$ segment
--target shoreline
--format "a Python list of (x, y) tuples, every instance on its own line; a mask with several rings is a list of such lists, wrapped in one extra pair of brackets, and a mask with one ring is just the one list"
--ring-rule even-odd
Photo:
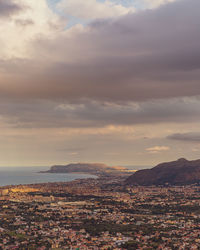
[[(16, 186), (22, 186), (42, 184), (55, 183), (68, 183), (74, 181), (80, 180), (93, 179), (98, 179), (99, 177), (100, 176), (90, 174), (82, 173), (66, 173), (66, 174), (65, 178), (68, 174), (69, 178), (70, 179), (64, 179), (58, 180), (60, 179), (50, 180), (44, 180), (38, 181), (38, 179), (27, 181), (25, 180), (24, 183), (22, 182), (24, 181), (16, 181), (16, 183), (10, 183), (1, 185), (1, 182), (0, 185), (0, 189), (8, 188), (12, 188)], [(22, 178), (24, 177), (23, 176), (19, 176)], [(25, 179), (26, 179), (27, 175), (24, 178)], [(47, 173), (45, 174), (49, 174), (51, 173)], [(35, 173), (35, 172), (33, 172), (34, 175)], [(57, 173), (60, 174), (62, 173)], [(32, 174), (32, 172), (30, 173)]]

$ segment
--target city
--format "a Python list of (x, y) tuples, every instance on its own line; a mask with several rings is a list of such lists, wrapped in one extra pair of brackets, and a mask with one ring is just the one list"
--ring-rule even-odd
[(145, 187), (137, 186), (133, 187), (116, 184), (119, 180), (101, 179), (95, 179), (77, 180), (70, 183), (55, 183), (39, 184), (13, 187), (1, 188), (0, 207), (1, 211), (0, 216), (1, 223), (0, 232), (0, 247), (3, 249), (199, 249), (200, 241), (200, 186), (190, 185), (183, 187)]
[(0, 246), (0, 250), (200, 250), (200, 4), (200, 0), (0, 0)]

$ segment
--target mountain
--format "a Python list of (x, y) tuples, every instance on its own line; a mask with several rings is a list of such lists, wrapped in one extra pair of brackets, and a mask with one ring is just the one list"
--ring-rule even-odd
[(117, 166), (111, 167), (104, 164), (98, 163), (71, 163), (73, 164), (63, 165), (56, 165), (51, 167), (50, 170), (46, 171), (43, 171), (43, 173), (81, 173), (92, 174), (96, 175), (121, 173), (126, 172), (126, 168)]
[(189, 161), (183, 158), (182, 158), (175, 161), (163, 163), (160, 164), (151, 169), (146, 169), (137, 171), (126, 179), (126, 184), (135, 185), (146, 185), (144, 186), (153, 185), (163, 185), (167, 184), (172, 185), (185, 185), (189, 184), (200, 183), (200, 159), (198, 160)]

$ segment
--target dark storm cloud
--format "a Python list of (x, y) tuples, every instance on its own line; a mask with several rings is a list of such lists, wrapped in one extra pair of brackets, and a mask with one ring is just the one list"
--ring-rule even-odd
[(15, 13), (20, 11), (21, 9), (22, 11), (22, 7), (16, 4), (14, 1), (10, 0), (0, 0), (0, 18), (5, 18), (10, 16), (11, 15), (15, 14)]
[(179, 141), (191, 142), (195, 142), (199, 143), (200, 141), (200, 132), (190, 132), (188, 133), (178, 133), (170, 135), (166, 138)]
[(112, 102), (143, 101), (150, 99), (200, 95), (200, 80), (200, 17), (199, 13), (200, 5), (200, 0), (180, 0), (173, 3), (164, 5), (160, 8), (127, 15), (117, 19), (99, 20), (89, 25), (85, 30), (72, 32), (69, 36), (67, 31), (57, 36), (55, 40), (49, 40), (45, 36), (33, 44), (35, 56), (33, 60), (26, 61), (4, 62), (4, 66), (12, 76), (0, 82), (0, 96), (43, 98), (56, 99), (75, 101), (87, 98), (95, 100)]

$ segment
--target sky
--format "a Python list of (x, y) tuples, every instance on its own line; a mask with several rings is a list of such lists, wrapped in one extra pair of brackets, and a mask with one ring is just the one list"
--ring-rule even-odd
[(153, 166), (161, 162), (175, 160), (179, 158), (196, 159), (200, 158), (200, 29), (199, 0), (79, 0), (0, 0), (0, 162), (0, 166), (50, 166), (56, 164), (65, 164), (73, 162), (101, 162), (111, 165), (142, 165)]

